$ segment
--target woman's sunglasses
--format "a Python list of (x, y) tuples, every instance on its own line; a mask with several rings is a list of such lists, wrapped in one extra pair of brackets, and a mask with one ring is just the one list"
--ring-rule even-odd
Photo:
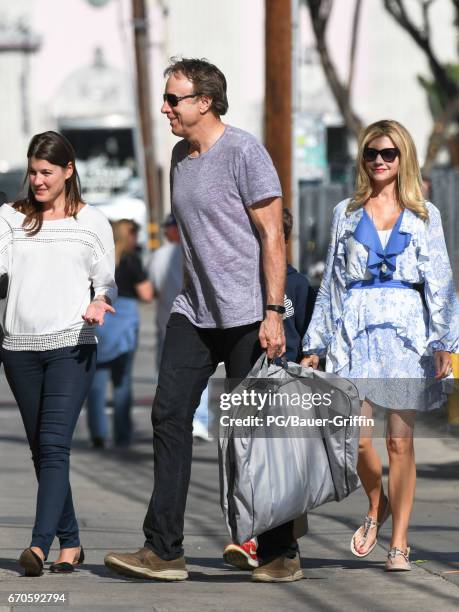
[(170, 107), (176, 107), (182, 99), (193, 98), (201, 95), (202, 94), (198, 93), (182, 96), (178, 96), (174, 94), (167, 93), (163, 93), (163, 102), (167, 102)]
[(379, 154), (384, 161), (390, 163), (394, 162), (394, 161), (400, 152), (395, 146), (394, 148), (385, 148), (380, 150), (373, 148), (365, 148), (363, 152), (363, 157), (364, 161), (369, 162), (374, 162)]

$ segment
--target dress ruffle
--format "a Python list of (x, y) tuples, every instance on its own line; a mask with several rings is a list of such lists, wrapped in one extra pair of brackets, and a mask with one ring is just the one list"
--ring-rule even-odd
[[(427, 345), (427, 321), (425, 320), (422, 299), (418, 292), (387, 288), (380, 289), (361, 289), (349, 291), (343, 304), (343, 316), (336, 321), (335, 332), (331, 339), (328, 350), (328, 356), (332, 366), (332, 371), (338, 374), (349, 370), (354, 344), (360, 335), (369, 331), (373, 328), (391, 327), (394, 331), (406, 350), (415, 351), (420, 358), (426, 355)], [(400, 300), (400, 291), (403, 291), (404, 302), (403, 309), (394, 309), (394, 301)], [(355, 354), (354, 358), (364, 359), (365, 356)]]

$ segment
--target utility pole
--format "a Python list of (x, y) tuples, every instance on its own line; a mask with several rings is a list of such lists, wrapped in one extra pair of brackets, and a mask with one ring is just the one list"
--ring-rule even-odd
[(162, 217), (162, 204), (160, 198), (159, 177), (154, 146), (152, 113), (151, 112), (151, 100), (149, 56), (148, 14), (145, 0), (132, 0), (132, 14), (134, 37), (136, 72), (136, 82), (137, 104), (143, 156), (143, 164), (145, 191), (149, 214), (149, 249), (156, 249), (160, 244), (158, 236), (159, 228), (159, 222)]
[[(293, 139), (292, 118), (293, 114), (292, 105), (292, 53), (293, 49), (292, 30), (292, 0), (265, 0), (265, 145), (272, 158), (282, 185), (284, 206), (292, 210), (292, 188), (293, 180), (292, 167)], [(291, 245), (289, 245), (289, 260), (291, 260)]]

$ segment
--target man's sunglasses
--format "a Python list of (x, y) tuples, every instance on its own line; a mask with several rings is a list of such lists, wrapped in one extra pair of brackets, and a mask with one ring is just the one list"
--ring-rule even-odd
[(385, 148), (380, 150), (373, 148), (365, 148), (363, 152), (363, 157), (364, 161), (369, 162), (374, 162), (379, 154), (385, 162), (392, 163), (400, 153), (399, 149), (394, 147), (395, 148)]
[(182, 96), (178, 96), (174, 94), (167, 93), (163, 93), (163, 102), (167, 102), (169, 106), (174, 107), (178, 105), (180, 101), (189, 98), (199, 97), (202, 94), (198, 93)]

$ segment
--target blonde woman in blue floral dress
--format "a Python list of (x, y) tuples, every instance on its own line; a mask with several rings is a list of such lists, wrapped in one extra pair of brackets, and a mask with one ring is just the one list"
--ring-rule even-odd
[[(407, 534), (414, 497), (416, 474), (413, 440), (413, 429), (415, 412), (434, 408), (427, 395), (411, 384), (404, 396), (395, 392), (398, 383), (419, 381), (423, 384), (444, 378), (451, 373), (451, 353), (458, 348), (459, 318), (458, 305), (438, 208), (424, 199), (421, 189), (421, 175), (412, 138), (405, 128), (396, 121), (384, 120), (368, 126), (361, 137), (358, 154), (356, 190), (352, 198), (339, 203), (334, 210), (326, 267), (312, 319), (304, 339), (302, 365), (317, 368), (320, 356), (326, 356), (326, 369), (344, 377), (358, 380), (362, 389), (363, 380), (384, 381), (385, 399), (373, 402), (387, 408), (386, 444), (389, 458), (388, 498), (383, 491), (381, 462), (369, 434), (361, 431), (358, 465), (358, 472), (369, 501), (369, 508), (362, 525), (353, 536), (350, 549), (356, 556), (365, 557), (375, 548), (379, 527), (392, 513), (392, 537), (385, 567), (387, 571), (410, 570)], [(372, 412), (371, 401), (360, 393), (363, 400), (362, 414), (369, 416)]]

